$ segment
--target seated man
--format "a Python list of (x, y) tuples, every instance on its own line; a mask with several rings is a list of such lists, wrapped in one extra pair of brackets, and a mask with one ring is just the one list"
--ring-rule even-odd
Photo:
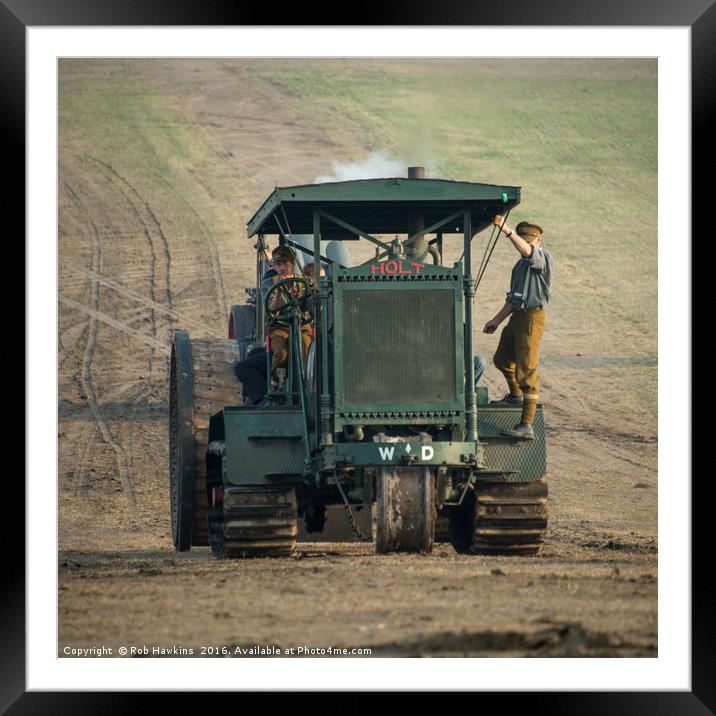
[[(289, 330), (287, 326), (281, 322), (281, 316), (273, 316), (268, 323), (272, 360), (271, 364), (272, 386), (275, 390), (278, 384), (276, 373), (278, 369), (285, 366), (288, 358)], [(274, 250), (272, 257), (273, 268), (278, 272), (271, 280), (273, 284), (285, 279), (294, 277), (295, 257), (290, 248), (281, 245)], [(288, 298), (292, 297), (298, 300), (306, 296), (306, 286), (300, 282), (287, 285), (283, 290), (275, 290), (268, 308), (274, 311), (286, 303)], [(301, 327), (301, 340), (304, 366), (308, 350), (312, 341), (312, 331), (310, 323), (304, 323)]]
[(266, 347), (260, 346), (251, 350), (245, 359), (238, 361), (234, 364), (234, 371), (236, 376), (241, 383), (243, 396), (245, 400), (244, 405), (249, 406), (259, 404), (265, 398), (267, 387), (266, 361)]
[[(255, 347), (245, 358), (234, 365), (234, 372), (241, 383), (246, 406), (256, 405), (263, 401), (267, 392), (266, 347)], [(294, 255), (286, 246), (279, 246), (272, 255), (272, 268), (264, 274), (261, 289), (263, 299), (276, 281), (294, 276)], [(269, 320), (269, 333), (272, 350), (272, 372), (286, 364), (288, 352), (288, 343), (289, 335), (288, 328), (276, 324), (272, 327)], [(307, 351), (312, 338), (310, 324), (304, 324), (301, 329), (301, 335), (305, 363)], [(277, 291), (272, 302), (274, 309), (286, 302), (287, 295)], [(305, 295), (305, 289), (300, 283), (286, 288), (297, 293), (299, 297)], [(304, 270), (305, 276), (310, 279), (313, 277), (313, 265), (309, 263)], [(321, 266), (321, 276), (325, 275), (325, 270)], [(274, 379), (273, 388), (277, 387)]]

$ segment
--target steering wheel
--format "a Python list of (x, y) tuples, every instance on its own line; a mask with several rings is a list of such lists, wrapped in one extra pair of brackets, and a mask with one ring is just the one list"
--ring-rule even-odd
[[(294, 284), (299, 286), (303, 283), (305, 296), (305, 290), (309, 287), (309, 282), (304, 277), (298, 276), (292, 276), (280, 280), (274, 283), (268, 290), (264, 299), (264, 304), (266, 315), (270, 318), (281, 323), (288, 325), (289, 321), (279, 315), (288, 307), (298, 308), (301, 314), (305, 313), (300, 304), (301, 298), (296, 297), (289, 293), (289, 300), (275, 308), (269, 308), (276, 291), (286, 288), (290, 291)], [(301, 318), (301, 325), (309, 324), (313, 318), (309, 315)], [(282, 291), (285, 295), (286, 291)]]

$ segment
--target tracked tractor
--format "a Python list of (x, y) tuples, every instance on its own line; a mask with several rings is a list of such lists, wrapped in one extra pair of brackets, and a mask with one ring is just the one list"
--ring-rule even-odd
[[(247, 235), (256, 248), (256, 285), (245, 304), (231, 307), (228, 339), (192, 340), (184, 330), (175, 332), (171, 354), (170, 437), (170, 484), (173, 539), (177, 551), (208, 544), (217, 557), (282, 556), (295, 550), (299, 519), (310, 534), (322, 531), (328, 506), (343, 505), (350, 520), (361, 509), (373, 513), (373, 532), (361, 536), (374, 542), (377, 553), (432, 551), (437, 523), (448, 524), (447, 539), (461, 553), (536, 554), (542, 548), (547, 528), (547, 496), (544, 424), (541, 404), (534, 422), (535, 440), (525, 441), (500, 434), (520, 420), (521, 407), (490, 404), (485, 387), (474, 385), (473, 334), (476, 288), (498, 238), (488, 233), (480, 269), (472, 275), (478, 234), (520, 202), (520, 188), (425, 178), (422, 168), (411, 168), (408, 176), (275, 188), (249, 221)], [(266, 346), (268, 314), (276, 314), (274, 294), (281, 294), (282, 314), (290, 334), (288, 362), (272, 387), (269, 349), (266, 353), (267, 392), (260, 404), (245, 405), (234, 371), (235, 362)], [(325, 274), (274, 281), (267, 294), (261, 287), (268, 268), (265, 249), (268, 241), (293, 247), (299, 260), (325, 265)], [(299, 335), (307, 312), (312, 318), (314, 339), (305, 361)], [(360, 241), (372, 243), (370, 259), (353, 264), (348, 247)], [(447, 241), (462, 242), (461, 260), (445, 266), (442, 253)], [(301, 306), (290, 286), (301, 281), (305, 287)]]

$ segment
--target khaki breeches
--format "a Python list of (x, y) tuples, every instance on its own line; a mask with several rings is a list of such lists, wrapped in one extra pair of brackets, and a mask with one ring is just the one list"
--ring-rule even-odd
[(503, 329), (493, 361), (495, 365), (505, 376), (511, 393), (517, 395), (522, 394), (525, 400), (539, 400), (539, 380), (537, 372), (540, 344), (544, 332), (545, 320), (545, 312), (542, 308), (531, 310), (518, 310), (512, 313), (508, 323)]
[[(287, 363), (288, 357), (289, 335), (288, 329), (282, 328), (274, 328), (269, 332), (272, 357), (271, 370), (273, 375), (277, 368), (284, 367)], [(312, 332), (309, 324), (306, 324), (301, 331), (301, 338), (303, 358), (303, 365), (306, 366), (307, 354), (312, 341)]]

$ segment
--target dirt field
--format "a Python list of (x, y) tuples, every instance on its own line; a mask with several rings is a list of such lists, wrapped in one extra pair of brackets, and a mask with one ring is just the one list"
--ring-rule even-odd
[[(202, 646), (368, 647), (374, 656), (657, 656), (656, 62), (649, 61), (290, 61), (64, 60), (60, 62), (58, 454), (59, 548), (59, 648), (155, 646), (192, 648), (200, 656)], [(547, 425), (550, 532), (542, 555), (535, 558), (467, 558), (441, 543), (430, 556), (375, 556), (370, 545), (353, 542), (301, 542), (295, 558), (218, 563), (205, 547), (175, 554), (171, 540), (168, 487), (168, 353), (173, 329), (187, 329), (192, 337), (225, 337), (228, 306), (242, 302), (255, 270), (244, 225), (274, 186), (307, 183), (341, 170), (331, 164), (388, 160), (427, 165), (430, 176), (523, 186), (523, 200), (511, 219), (540, 222), (556, 264), (555, 291), (542, 348), (542, 397)], [(491, 357), (498, 340), (478, 330), (502, 305), (515, 253), (500, 243), (477, 294), (475, 343), (480, 354)], [(484, 378), (493, 396), (505, 392), (498, 372), (490, 365)], [(337, 514), (332, 528), (349, 535)], [(458, 247), (446, 251), (446, 262), (457, 259)]]

